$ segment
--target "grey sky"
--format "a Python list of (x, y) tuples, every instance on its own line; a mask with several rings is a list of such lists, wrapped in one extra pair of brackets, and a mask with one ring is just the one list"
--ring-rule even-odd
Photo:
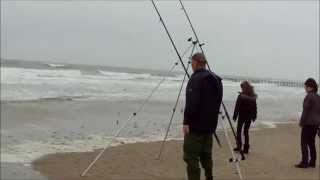
[[(73, 63), (100, 64), (114, 66), (139, 67), (158, 69), (168, 69), (173, 61), (177, 59), (174, 51), (154, 10), (150, 1), (98, 1), (94, 2), (86, 1), (70, 1), (46, 2), (34, 1), (1, 1), (1, 58), (5, 58)], [(309, 76), (318, 77), (319, 57), (319, 1), (224, 1), (186, 1), (185, 5), (188, 11), (201, 40), (205, 42), (205, 49), (211, 66), (220, 74), (297, 79), (304, 79)], [(191, 31), (177, 1), (159, 1), (159, 8), (180, 51), (188, 47), (186, 39), (192, 35)]]

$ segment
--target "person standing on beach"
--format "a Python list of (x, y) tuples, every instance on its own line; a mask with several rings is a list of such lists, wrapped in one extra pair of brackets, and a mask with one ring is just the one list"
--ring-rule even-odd
[[(315, 139), (320, 123), (320, 98), (318, 94), (317, 95), (318, 90), (318, 86), (315, 80), (310, 78), (305, 81), (305, 90), (307, 94), (304, 100), (303, 105), (303, 111), (301, 116), (299, 125), (302, 128), (301, 133), (301, 147), (302, 159), (300, 163), (295, 165), (296, 168), (307, 168), (309, 167), (314, 168), (316, 165), (316, 152)], [(308, 158), (310, 154), (310, 159)]]
[(199, 160), (205, 172), (206, 180), (213, 180), (213, 174), (212, 170), (213, 166), (212, 154), (213, 138), (212, 136), (216, 129), (223, 95), (223, 90), (221, 78), (205, 69), (205, 67), (207, 62), (205, 56), (201, 53), (197, 53), (192, 56), (192, 68), (194, 72), (190, 78), (186, 88), (186, 101), (183, 124), (184, 140), (183, 150), (184, 152), (183, 158), (187, 165), (187, 172), (188, 180), (200, 180), (201, 171), (199, 163)]
[[(233, 150), (238, 151), (242, 151), (243, 153), (248, 154), (250, 146), (249, 141), (249, 129), (252, 121), (254, 123), (257, 117), (257, 104), (256, 102), (257, 96), (254, 91), (254, 87), (247, 81), (242, 81), (241, 86), (242, 91), (239, 95), (237, 99), (233, 117), (234, 122), (238, 119), (237, 130), (237, 147)], [(244, 130), (245, 142), (243, 149), (242, 148), (242, 130)]]

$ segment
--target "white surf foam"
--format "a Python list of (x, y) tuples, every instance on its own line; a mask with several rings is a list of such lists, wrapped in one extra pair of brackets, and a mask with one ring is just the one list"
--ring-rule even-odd
[(62, 64), (46, 64), (50, 67), (59, 68), (60, 67), (64, 67), (66, 65)]
[[(20, 144), (10, 146), (5, 149), (1, 149), (1, 162), (14, 163), (30, 163), (38, 158), (48, 154), (60, 153), (69, 152), (90, 152), (96, 149), (100, 149), (105, 148), (106, 144), (110, 143), (111, 137), (96, 135), (91, 135), (79, 140), (71, 140), (67, 139), (61, 140), (49, 140), (48, 142), (30, 141), (25, 141)], [(118, 138), (114, 140), (110, 147), (119, 146), (119, 145), (136, 143), (141, 142), (153, 142), (162, 140), (163, 137), (158, 135), (148, 135), (150, 136), (127, 138)], [(167, 140), (181, 140), (178, 138), (170, 138)]]
[[(138, 100), (144, 98), (146, 94), (152, 90), (163, 77), (149, 74), (126, 73), (120, 72), (104, 71), (100, 70), (98, 75), (84, 74), (79, 70), (59, 69), (48, 70), (44, 69), (32, 69), (5, 67), (1, 67), (1, 96), (1, 100), (9, 101), (51, 99), (80, 99), (76, 97), (84, 97), (92, 99), (125, 100)], [(292, 98), (303, 97), (304, 93), (302, 88), (295, 88), (274, 86), (270, 86), (259, 84), (255, 84), (259, 100), (265, 100), (280, 101)], [(184, 75), (180, 74), (175, 76), (166, 77), (166, 80), (160, 87), (153, 98), (158, 101), (171, 101), (176, 98), (177, 92)], [(238, 91), (240, 91), (240, 83), (226, 80), (224, 80), (224, 100), (231, 101), (235, 101)]]
[(108, 71), (98, 70), (98, 71), (100, 74), (110, 78), (111, 79), (125, 80), (138, 79), (146, 79), (151, 77), (152, 76), (151, 74), (147, 74), (143, 73), (142, 74), (134, 73), (130, 73), (116, 72)]
[[(80, 70), (56, 70), (34, 69), (15, 68), (7, 67), (1, 67), (1, 100), (14, 101), (56, 99), (66, 100), (83, 98), (84, 97), (92, 99), (96, 98), (97, 99), (126, 100), (130, 99), (135, 100), (144, 98), (146, 93), (153, 88), (159, 82), (161, 77), (153, 76), (150, 74), (141, 74), (121, 73), (104, 71), (104, 75), (92, 75), (82, 74)], [(178, 83), (171, 81), (165, 81), (162, 85), (158, 94), (160, 100), (167, 99), (168, 96), (173, 97), (174, 90), (178, 87)]]
[(1, 83), (10, 84), (43, 84), (43, 82), (51, 83), (50, 82), (49, 80), (54, 80), (54, 78), (78, 78), (82, 76), (82, 74), (80, 70), (56, 70), (36, 69), (15, 68), (11, 67), (1, 67)]

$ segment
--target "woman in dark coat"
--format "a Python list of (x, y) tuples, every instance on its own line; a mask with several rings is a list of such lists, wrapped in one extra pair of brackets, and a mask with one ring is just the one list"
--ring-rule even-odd
[[(250, 145), (249, 144), (249, 130), (251, 123), (255, 121), (257, 117), (257, 104), (256, 102), (257, 96), (254, 91), (254, 87), (247, 81), (245, 81), (241, 83), (241, 87), (242, 91), (239, 95), (237, 99), (233, 117), (234, 122), (238, 119), (237, 130), (237, 147), (233, 150), (238, 151), (243, 151), (243, 153), (248, 154)], [(242, 130), (244, 131), (245, 140), (245, 144), (242, 150)]]
[[(299, 124), (302, 130), (301, 131), (301, 147), (302, 159), (300, 163), (295, 165), (296, 168), (307, 168), (309, 167), (314, 168), (316, 165), (316, 152), (315, 139), (320, 123), (320, 98), (318, 94), (317, 95), (318, 90), (318, 86), (315, 80), (311, 78), (309, 78), (305, 83), (305, 89), (307, 94), (304, 100), (303, 105), (303, 111), (300, 119), (300, 123)], [(309, 156), (310, 154), (310, 158), (309, 160)]]

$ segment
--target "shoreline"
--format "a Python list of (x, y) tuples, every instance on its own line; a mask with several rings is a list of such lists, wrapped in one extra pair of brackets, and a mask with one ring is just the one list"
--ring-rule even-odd
[[(112, 139), (112, 136), (90, 135), (82, 139), (77, 139), (73, 140), (69, 139), (59, 141), (54, 143), (50, 142), (45, 143), (29, 141), (23, 144), (19, 144), (14, 148), (24, 149), (28, 149), (28, 158), (18, 160), (14, 156), (14, 154), (2, 152), (1, 157), (7, 160), (0, 162), (3, 163), (22, 164), (23, 166), (27, 166), (32, 164), (36, 160), (51, 154), (70, 153), (77, 153), (94, 152), (104, 148), (107, 143)], [(134, 144), (138, 144), (161, 143), (164, 137), (164, 134), (154, 135), (134, 136), (135, 137), (122, 136), (115, 138), (109, 147), (110, 148), (121, 146)], [(251, 127), (250, 131), (255, 132), (264, 131), (270, 129), (276, 129), (280, 126), (293, 126), (297, 123), (293, 120), (285, 122), (263, 122), (257, 126)], [(183, 137), (177, 136), (172, 137), (168, 137), (166, 141), (183, 141)], [(218, 127), (217, 132), (219, 138), (224, 138), (224, 133), (222, 127)], [(233, 139), (232, 131), (229, 127), (228, 129), (229, 135)], [(26, 144), (36, 147), (30, 149), (30, 147)], [(45, 149), (48, 153), (42, 153)], [(235, 124), (233, 124), (235, 129), (236, 130)], [(38, 149), (34, 152), (35, 148)], [(55, 135), (58, 132), (54, 132)], [(24, 156), (22, 155), (20, 158)]]
[[(182, 159), (182, 141), (176, 140), (169, 140), (166, 144), (161, 161), (156, 159), (161, 143), (162, 142), (142, 142), (117, 146), (108, 148), (103, 156), (91, 170), (86, 177), (80, 177), (81, 172), (88, 166), (91, 160), (101, 151), (73, 153), (59, 153), (46, 155), (32, 162), (32, 166), (34, 170), (39, 172), (50, 180), (76, 180), (80, 179), (91, 180), (106, 179), (115, 180), (119, 179), (126, 180), (140, 179), (169, 180), (181, 180), (185, 178), (185, 165)], [(294, 164), (299, 162), (300, 158), (300, 131), (296, 124), (279, 125), (277, 128), (270, 128), (257, 131), (251, 131), (251, 144), (252, 150), (245, 161), (241, 161), (240, 165), (244, 178), (250, 180), (278, 179), (285, 180), (301, 179), (308, 180), (314, 180), (318, 179), (318, 168), (302, 170), (293, 168)], [(235, 171), (233, 164), (228, 163), (228, 160), (231, 156), (222, 132), (217, 133), (222, 142), (223, 148), (218, 148), (214, 142), (214, 172), (216, 178), (228, 180), (239, 179), (234, 173)], [(64, 171), (66, 167), (69, 171)]]
[[(14, 103), (2, 104), (1, 110), (3, 110), (1, 117), (6, 120), (1, 122), (2, 128), (2, 160), (6, 162), (30, 162), (44, 155), (49, 154), (63, 152), (68, 152), (89, 151), (94, 149), (103, 148), (108, 141), (113, 136), (115, 132), (127, 119), (130, 112), (134, 112), (135, 108), (138, 103), (137, 101), (121, 102), (107, 102), (102, 100), (100, 101), (69, 101), (57, 102), (53, 101), (41, 103), (37, 102)], [(145, 112), (141, 113), (136, 119), (128, 124), (126, 129), (121, 133), (121, 137), (114, 142), (117, 144), (124, 144), (138, 142), (153, 142), (162, 140), (168, 124), (169, 108), (167, 103), (160, 103), (153, 101), (145, 108)], [(256, 128), (252, 130), (262, 130), (265, 128), (274, 128), (279, 124), (297, 123), (289, 118), (278, 121), (271, 119), (259, 120), (252, 126)], [(182, 113), (177, 113), (170, 131), (169, 137), (176, 139), (182, 139), (181, 126)]]

